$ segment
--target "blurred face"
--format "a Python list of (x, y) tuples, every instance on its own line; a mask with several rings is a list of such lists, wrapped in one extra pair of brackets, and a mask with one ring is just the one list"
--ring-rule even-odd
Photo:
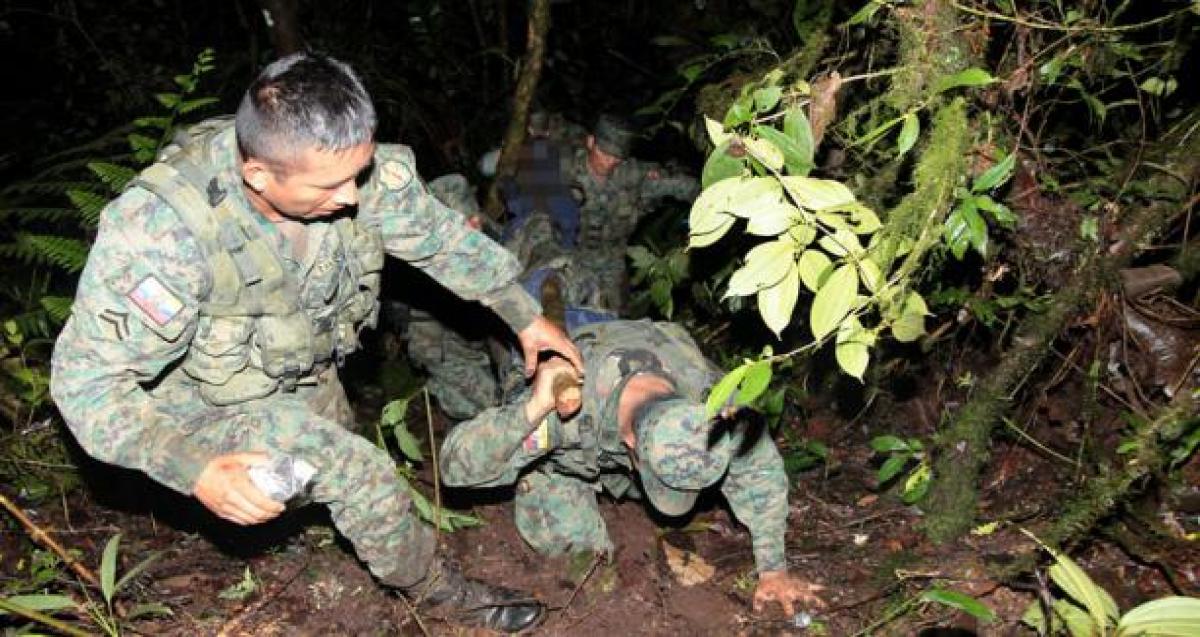
[(597, 146), (594, 136), (589, 135), (586, 140), (586, 144), (588, 152), (588, 165), (590, 170), (596, 177), (608, 178), (623, 161), (620, 157), (610, 154), (602, 150)]
[(359, 180), (366, 175), (371, 166), (375, 147), (372, 141), (340, 151), (329, 151), (312, 148), (308, 149), (289, 165), (283, 166), (253, 158), (243, 161), (242, 171), (251, 203), (269, 219), (274, 221), (284, 218), (304, 221), (325, 218), (358, 203)]

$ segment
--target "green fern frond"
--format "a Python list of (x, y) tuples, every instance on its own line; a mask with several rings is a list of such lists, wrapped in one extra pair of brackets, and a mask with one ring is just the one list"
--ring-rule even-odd
[(30, 264), (53, 265), (72, 273), (80, 272), (86, 262), (89, 246), (87, 242), (66, 237), (21, 233), (16, 236), (16, 242), (0, 246), (0, 257), (4, 257), (18, 259)]
[(78, 217), (79, 211), (75, 208), (54, 208), (15, 207), (11, 208), (0, 208), (0, 219), (13, 218), (25, 223), (33, 221), (52, 222), (57, 222)]
[(102, 180), (110, 189), (114, 194), (119, 193), (125, 186), (130, 181), (138, 174), (134, 169), (124, 166), (107, 162), (91, 162), (87, 164), (88, 168)]
[(92, 189), (97, 186), (94, 182), (86, 181), (48, 180), (40, 181), (32, 180), (11, 185), (3, 190), (3, 195), (7, 197), (37, 195), (62, 195), (74, 188)]
[(20, 335), (21, 340), (27, 340), (31, 338), (45, 338), (51, 336), (55, 325), (48, 311), (41, 309), (35, 309), (14, 315), (3, 317), (2, 321), (7, 331)]
[(178, 107), (178, 112), (181, 114), (186, 114), (209, 105), (217, 103), (219, 99), (212, 97), (205, 97), (182, 102)]
[(55, 322), (59, 324), (65, 322), (70, 315), (73, 303), (73, 297), (55, 296), (45, 296), (40, 299), (40, 303), (42, 307)]
[(71, 201), (78, 209), (83, 221), (87, 226), (92, 227), (97, 225), (101, 214), (109, 199), (92, 191), (77, 189), (72, 189), (66, 193)]

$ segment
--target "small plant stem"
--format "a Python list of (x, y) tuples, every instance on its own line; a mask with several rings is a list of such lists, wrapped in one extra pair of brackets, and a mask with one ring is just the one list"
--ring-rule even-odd
[(423, 392), (429, 438), (433, 479), (433, 483), (435, 506), (434, 512), (435, 544), (440, 540), (442, 508), (440, 486), (439, 463), (437, 453), (437, 445), (434, 433), (431, 408), (431, 403), (427, 387), (423, 387)]
[(422, 634), (428, 637), (430, 633), (429, 632), (416, 609), (403, 594), (398, 596), (416, 623)]
[(27, 529), (31, 538), (36, 542), (45, 546), (50, 549), (60, 557), (75, 573), (89, 584), (98, 588), (101, 584), (95, 574), (78, 560), (73, 557), (46, 531), (42, 529), (25, 515), (26, 514), (4, 495), (0, 493), (0, 504)]
[(36, 622), (43, 624), (60, 632), (75, 637), (89, 637), (89, 633), (78, 629), (45, 614), (5, 600), (0, 597), (0, 610), (18, 615)]

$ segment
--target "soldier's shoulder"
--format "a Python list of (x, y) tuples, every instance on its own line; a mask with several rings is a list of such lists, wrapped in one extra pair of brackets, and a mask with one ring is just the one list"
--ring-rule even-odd
[(142, 187), (132, 186), (124, 191), (107, 205), (101, 215), (100, 224), (102, 230), (107, 226), (114, 229), (119, 229), (123, 235), (130, 237), (144, 236), (155, 240), (168, 235), (176, 237), (182, 233), (189, 234), (180, 215), (166, 201)]
[(408, 146), (401, 144), (377, 144), (375, 152), (375, 165), (380, 183), (388, 189), (395, 190), (406, 188), (417, 179), (415, 154)]

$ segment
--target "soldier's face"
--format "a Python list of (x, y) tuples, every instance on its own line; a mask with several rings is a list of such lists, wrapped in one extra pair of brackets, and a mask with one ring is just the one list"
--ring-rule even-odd
[(602, 150), (597, 146), (594, 136), (589, 135), (587, 139), (588, 159), (589, 168), (596, 176), (603, 177), (609, 177), (622, 162), (622, 158), (608, 153)]
[(245, 160), (242, 173), (250, 189), (252, 202), (270, 218), (275, 213), (281, 216), (303, 220), (325, 218), (343, 209), (358, 204), (360, 182), (368, 173), (371, 168), (375, 145), (372, 141), (340, 151), (328, 151), (310, 148), (287, 166), (280, 166), (254, 159)]

